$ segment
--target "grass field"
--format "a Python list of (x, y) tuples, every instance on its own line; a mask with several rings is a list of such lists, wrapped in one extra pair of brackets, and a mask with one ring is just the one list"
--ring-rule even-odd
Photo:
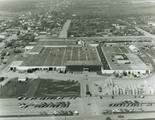
[(46, 79), (48, 80), (41, 80), (37, 90), (35, 94), (35, 96), (47, 97), (54, 96), (80, 96), (80, 83), (75, 81), (68, 81), (54, 80), (50, 80)]
[(17, 78), (10, 80), (3, 88), (0, 88), (0, 98), (15, 98), (19, 96), (33, 97), (35, 96), (42, 97), (59, 96), (80, 96), (80, 83), (75, 81), (64, 81), (60, 80), (44, 79), (40, 79), (30, 80), (23, 82), (21, 82), (17, 81)]
[(29, 87), (29, 82), (19, 82), (18, 83), (17, 78), (15, 78), (11, 80), (2, 88), (0, 88), (0, 98), (11, 98), (12, 96), (12, 98), (24, 95), (28, 89)]
[(41, 80), (42, 79), (34, 79), (36, 80), (32, 80), (29, 85), (29, 87), (26, 93), (25, 92), (25, 96), (31, 97), (35, 96), (35, 94), (40, 84)]

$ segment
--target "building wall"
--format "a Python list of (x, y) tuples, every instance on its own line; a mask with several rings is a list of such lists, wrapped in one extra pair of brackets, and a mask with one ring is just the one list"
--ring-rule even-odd
[(54, 71), (61, 71), (59, 70), (63, 71), (67, 70), (68, 71), (84, 71), (84, 70), (88, 71), (86, 70), (95, 72), (100, 71), (101, 71), (101, 66), (99, 65), (89, 65), (91, 66), (87, 65), (70, 65), (66, 66), (19, 66), (15, 68), (12, 69), (10, 66), (10, 70), (14, 70), (13, 69), (18, 71), (22, 71), (35, 70), (39, 70), (43, 71), (41, 70), (45, 71), (47, 70)]
[(67, 66), (66, 70), (69, 71), (83, 71), (87, 69), (88, 67), (88, 71), (101, 71), (101, 66), (99, 65), (90, 65), (92, 66), (86, 65), (71, 65)]
[(120, 73), (126, 72), (127, 74), (129, 73), (133, 74), (131, 73), (138, 74), (146, 74), (146, 73), (150, 74), (151, 70), (104, 70), (102, 67), (101, 70), (102, 74), (107, 74)]
[(66, 66), (20, 66), (16, 68), (16, 70), (21, 71), (34, 70), (47, 70), (56, 71), (60, 70), (65, 71), (66, 70)]

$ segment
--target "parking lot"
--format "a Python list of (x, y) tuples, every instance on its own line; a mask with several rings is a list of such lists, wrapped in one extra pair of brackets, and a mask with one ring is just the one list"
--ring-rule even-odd
[(122, 77), (122, 80), (117, 79), (113, 80), (114, 79), (108, 79), (108, 78), (104, 80), (102, 78), (98, 78), (95, 80), (92, 79), (94, 78), (89, 78), (93, 80), (89, 82), (90, 90), (90, 91), (92, 94), (92, 96), (101, 97), (101, 98), (107, 96), (111, 96), (109, 97), (116, 96), (130, 96), (142, 98), (146, 95), (155, 95), (155, 88), (153, 84), (152, 85), (147, 82), (148, 81), (142, 80), (135, 80), (134, 82), (128, 79), (123, 79)]
[(50, 99), (40, 98), (34, 99), (34, 97), (28, 97), (30, 98), (23, 97), (23, 99), (22, 100), (20, 96), (20, 100), (19, 98), (11, 99), (1, 99), (0, 102), (1, 100), (0, 108), (1, 106), (0, 112), (0, 116), (11, 115), (45, 115), (49, 114), (55, 116), (59, 115), (66, 116), (71, 116), (75, 115), (76, 116), (80, 114), (81, 114), (81, 102), (80, 98), (64, 98), (62, 99), (59, 97), (52, 98), (52, 96)]

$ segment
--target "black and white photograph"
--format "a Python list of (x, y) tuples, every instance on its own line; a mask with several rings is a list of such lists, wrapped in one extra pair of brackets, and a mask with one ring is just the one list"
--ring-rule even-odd
[(155, 0), (0, 0), (0, 120), (155, 120)]

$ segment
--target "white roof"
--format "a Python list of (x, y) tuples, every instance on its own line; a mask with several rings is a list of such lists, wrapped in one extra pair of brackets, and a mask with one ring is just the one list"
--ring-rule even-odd
[(133, 45), (130, 45), (129, 48), (137, 48)]
[(139, 48), (135, 47), (137, 46), (131, 45), (129, 47), (130, 50), (137, 50)]
[(34, 46), (25, 46), (25, 49), (33, 49)]
[(18, 78), (18, 81), (26, 81), (27, 78), (25, 77), (21, 77), (23, 78)]

